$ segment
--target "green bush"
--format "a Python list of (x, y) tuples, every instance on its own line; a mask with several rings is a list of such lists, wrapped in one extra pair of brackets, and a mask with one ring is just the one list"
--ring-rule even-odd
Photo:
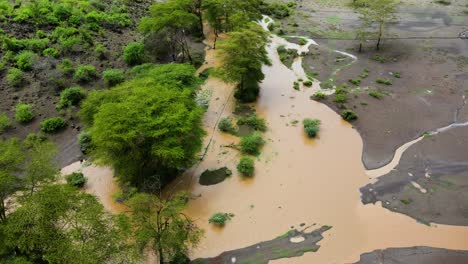
[(124, 73), (122, 70), (118, 69), (108, 69), (110, 70), (105, 70), (103, 73), (103, 78), (108, 85), (109, 86), (114, 86), (121, 83), (125, 80)]
[(85, 154), (87, 154), (92, 148), (92, 141), (91, 134), (87, 132), (81, 132), (78, 136), (78, 142), (80, 146), (80, 150)]
[(392, 82), (390, 80), (386, 79), (378, 79), (377, 78), (376, 83), (387, 85), (392, 85)]
[(334, 98), (334, 102), (339, 103), (346, 103), (348, 100), (348, 98), (346, 94), (338, 93), (340, 94), (335, 94)]
[(401, 78), (401, 74), (398, 72), (396, 72), (392, 75), (396, 78)]
[(237, 166), (237, 168), (238, 172), (242, 174), (244, 176), (253, 176), (255, 168), (254, 167), (254, 160), (248, 157), (242, 157), (239, 162)]
[(295, 81), (293, 84), (293, 88), (296, 90), (300, 90), (300, 86), (299, 82)]
[(28, 71), (32, 69), (32, 67), (37, 59), (37, 55), (33, 52), (29, 51), (24, 51), (22, 52), (16, 56), (16, 64), (19, 69), (23, 71)]
[(301, 37), (298, 41), (299, 45), (304, 46), (302, 45), (306, 45), (308, 41), (306, 39), (302, 38)]
[(11, 126), (11, 122), (9, 118), (6, 114), (2, 113), (0, 113), (0, 134), (4, 132), (7, 128)]
[(367, 94), (372, 97), (380, 100), (381, 99), (384, 97), (383, 94), (377, 91), (372, 91)]
[(8, 84), (12, 86), (19, 86), (23, 81), (24, 76), (24, 72), (22, 70), (15, 68), (10, 68), (8, 71), (6, 78)]
[(250, 127), (255, 130), (264, 132), (265, 131), (267, 130), (265, 119), (257, 117), (255, 114), (254, 114), (247, 117), (242, 117), (238, 120), (237, 124), (240, 125), (246, 125)]
[(65, 177), (67, 184), (74, 187), (81, 188), (86, 184), (88, 178), (84, 177), (83, 173), (79, 172), (75, 172), (65, 176)]
[(34, 115), (32, 111), (32, 106), (28, 104), (19, 103), (16, 105), (15, 114), (15, 119), (19, 122), (23, 123), (27, 123), (31, 121), (34, 117)]
[(57, 58), (59, 57), (59, 53), (57, 49), (53, 48), (48, 48), (43, 51), (43, 55), (48, 57)]
[(83, 65), (78, 67), (74, 75), (74, 79), (80, 82), (81, 82), (85, 83), (90, 81), (94, 78), (96, 77), (96, 70), (94, 66), (90, 65)]
[(75, 70), (72, 61), (69, 59), (63, 59), (59, 65), (58, 67), (62, 74), (68, 77), (71, 77), (75, 72)]
[(307, 80), (302, 83), (307, 87), (311, 87), (313, 84), (314, 83), (310, 80)]
[(360, 85), (361, 81), (360, 79), (349, 79), (349, 82), (357, 86)]
[(236, 130), (233, 124), (232, 123), (232, 119), (229, 117), (223, 117), (218, 124), (218, 129), (223, 132), (233, 134), (237, 133), (236, 132)]
[(254, 155), (258, 155), (260, 151), (260, 149), (265, 143), (260, 133), (259, 132), (255, 132), (247, 136), (241, 138), (239, 145), (242, 153), (247, 154)]
[(54, 117), (52, 118), (48, 118), (41, 122), (41, 130), (46, 133), (54, 133), (66, 127), (67, 125), (66, 121), (63, 118), (59, 117)]
[(107, 58), (108, 57), (108, 53), (109, 53), (107, 49), (101, 44), (97, 44), (94, 51), (95, 51), (99, 59), (103, 60)]
[(318, 101), (326, 99), (326, 94), (321, 92), (317, 92), (313, 94), (312, 97), (314, 99)]
[(86, 99), (86, 93), (84, 89), (80, 87), (76, 86), (76, 87), (67, 88), (60, 93), (60, 99), (59, 103), (57, 107), (60, 108), (66, 108), (72, 106), (77, 106), (85, 97)]
[(307, 118), (303, 120), (303, 122), (304, 130), (308, 136), (312, 138), (316, 136), (318, 132), (320, 127), (321, 121), (317, 119), (311, 119)]
[(388, 60), (384, 57), (379, 55), (374, 55), (372, 59), (379, 62), (384, 63)]
[(145, 49), (144, 44), (138, 42), (134, 42), (129, 44), (124, 48), (124, 61), (129, 65), (137, 65), (142, 64), (145, 60)]
[(209, 222), (210, 223), (220, 226), (224, 226), (226, 222), (232, 218), (231, 215), (232, 214), (217, 212), (219, 213), (216, 213), (210, 217)]
[(344, 120), (349, 121), (353, 121), (357, 119), (358, 119), (358, 117), (356, 113), (351, 110), (347, 109), (341, 112), (341, 116)]

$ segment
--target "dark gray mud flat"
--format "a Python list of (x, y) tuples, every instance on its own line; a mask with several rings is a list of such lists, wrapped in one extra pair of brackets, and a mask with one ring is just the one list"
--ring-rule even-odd
[[(315, 243), (323, 239), (322, 233), (332, 228), (329, 226), (323, 226), (309, 233), (302, 232), (295, 230), (291, 230), (283, 235), (269, 241), (262, 242), (240, 249), (224, 252), (218, 256), (212, 258), (198, 259), (193, 260), (191, 263), (196, 264), (230, 264), (234, 263), (241, 264), (266, 264), (272, 260), (284, 258), (289, 258), (301, 256), (307, 252), (315, 252), (321, 247)], [(294, 237), (302, 237), (305, 239), (301, 242), (295, 243), (289, 240)]]
[(199, 183), (206, 186), (210, 185), (214, 185), (223, 182), (226, 178), (231, 176), (232, 174), (231, 169), (230, 171), (227, 167), (223, 167), (215, 170), (207, 170), (202, 173), (199, 179)]
[(408, 215), (422, 222), (428, 223), (430, 222), (443, 224), (468, 226), (468, 158), (467, 154), (468, 144), (468, 127), (460, 127), (432, 136), (428, 136), (408, 149), (403, 155), (398, 166), (391, 172), (379, 178), (377, 182), (361, 188), (362, 200), (364, 204), (380, 201), (385, 208)]
[(359, 261), (353, 264), (464, 264), (468, 263), (468, 251), (453, 250), (425, 247), (411, 247), (409, 248), (390, 248), (382, 250), (376, 250), (369, 253), (362, 254)]

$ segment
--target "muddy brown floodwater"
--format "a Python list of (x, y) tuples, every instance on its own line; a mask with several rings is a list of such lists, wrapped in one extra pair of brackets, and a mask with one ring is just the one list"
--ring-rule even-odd
[[(206, 131), (213, 131), (213, 137), (204, 160), (188, 172), (175, 186), (192, 191), (194, 199), (189, 202), (187, 213), (194, 218), (199, 226), (205, 230), (205, 236), (198, 247), (191, 252), (191, 258), (213, 257), (225, 251), (244, 247), (279, 236), (292, 227), (298, 228), (301, 223), (334, 226), (324, 234), (324, 239), (318, 243), (322, 247), (315, 253), (306, 253), (303, 257), (276, 260), (271, 263), (350, 263), (358, 260), (360, 254), (377, 249), (392, 247), (427, 246), (455, 249), (468, 249), (468, 228), (442, 225), (423, 225), (404, 215), (391, 212), (378, 205), (361, 205), (359, 188), (370, 182), (361, 160), (363, 144), (360, 136), (355, 129), (327, 106), (309, 99), (310, 95), (319, 87), (317, 81), (312, 88), (301, 87), (301, 91), (293, 90), (293, 83), (302, 73), (295, 73), (281, 63), (275, 48), (284, 41), (274, 36), (268, 50), (273, 66), (263, 68), (266, 77), (261, 86), (261, 94), (255, 106), (258, 115), (266, 119), (270, 129), (264, 135), (268, 141), (256, 163), (256, 174), (252, 179), (242, 179), (234, 170), (240, 156), (237, 151), (222, 146), (237, 142), (236, 138), (213, 130), (220, 116), (230, 116), (234, 109), (234, 99), (230, 97), (233, 87), (213, 78), (209, 78), (205, 86), (213, 88), (212, 102), (205, 117)], [(205, 169), (215, 169), (227, 165), (235, 174), (218, 185), (200, 186), (196, 179)], [(317, 139), (307, 139), (300, 124), (304, 118), (318, 118), (323, 122)], [(209, 217), (217, 212), (234, 213), (234, 217), (223, 229), (208, 224)], [(213, 49), (206, 56), (213, 58)], [(295, 120), (299, 121), (297, 126), (291, 125)], [(210, 140), (211, 132), (205, 142)]]

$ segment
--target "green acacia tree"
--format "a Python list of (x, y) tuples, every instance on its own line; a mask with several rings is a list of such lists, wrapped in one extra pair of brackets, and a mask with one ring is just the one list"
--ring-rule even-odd
[(93, 148), (89, 154), (102, 163), (113, 167), (118, 177), (125, 182), (130, 182), (138, 187), (150, 189), (158, 189), (170, 180), (182, 170), (192, 165), (196, 154), (200, 149), (204, 133), (201, 121), (203, 111), (195, 102), (193, 96), (193, 86), (199, 81), (192, 76), (188, 80), (175, 75), (178, 68), (182, 69), (187, 66), (173, 64), (174, 73), (165, 75), (152, 74), (161, 71), (169, 66), (156, 66), (146, 74), (142, 72), (137, 73), (136, 79), (129, 81), (109, 90), (92, 92), (83, 103), (80, 114), (87, 125), (92, 139)]
[(57, 154), (57, 150), (54, 144), (50, 142), (46, 141), (41, 142), (37, 140), (32, 142), (31, 141), (28, 151), (28, 159), (24, 173), (25, 173), (23, 181), (23, 187), (27, 192), (29, 196), (36, 192), (39, 186), (45, 184), (53, 182), (56, 178), (59, 173), (59, 169), (53, 160), (54, 156)]
[(20, 143), (17, 139), (11, 139), (6, 141), (0, 140), (0, 223), (6, 221), (7, 217), (6, 216), (7, 206), (6, 201), (8, 197), (17, 191), (21, 188), (21, 184), (17, 178), (16, 174), (21, 171), (20, 166), (24, 162), (25, 156)]
[(372, 24), (376, 23), (378, 28), (376, 33), (377, 37), (376, 49), (379, 50), (380, 48), (381, 41), (384, 35), (386, 26), (389, 23), (396, 20), (396, 9), (399, 3), (395, 0), (381, 0), (377, 1), (369, 0), (356, 0), (354, 4), (357, 10), (361, 15), (361, 19), (363, 22), (362, 26), (358, 33), (360, 35), (358, 39), (362, 39), (371, 34), (368, 33), (366, 28), (372, 27)]
[(190, 32), (194, 31), (199, 23), (199, 17), (191, 12), (193, 7), (193, 2), (188, 0), (170, 0), (166, 2), (158, 2), (151, 6), (150, 11), (150, 16), (143, 17), (139, 25), (139, 30), (148, 37), (152, 34), (161, 34), (169, 41), (173, 60), (175, 61), (178, 53), (182, 52), (183, 60), (186, 56), (191, 63), (193, 62), (188, 43), (188, 37)]
[(102, 206), (94, 196), (78, 191), (74, 188), (64, 185), (47, 185), (24, 201), (18, 209), (11, 213), (3, 228), (6, 246), (16, 251), (18, 255), (34, 263), (45, 261), (49, 263), (103, 263), (120, 258), (121, 251), (131, 254), (130, 247), (127, 243), (127, 237), (130, 227), (124, 216), (113, 216), (105, 212)]
[(185, 255), (189, 248), (197, 245), (202, 235), (202, 231), (194, 224), (192, 220), (182, 212), (185, 207), (189, 196), (185, 193), (180, 193), (167, 200), (161, 199), (154, 195), (141, 193), (134, 196), (129, 202), (130, 207), (132, 210), (131, 216), (134, 226), (136, 242), (141, 250), (150, 247), (158, 256), (160, 264), (168, 263), (181, 255)]
[(262, 71), (262, 64), (271, 65), (266, 49), (265, 50), (268, 38), (268, 34), (258, 25), (250, 22), (246, 27), (242, 28), (238, 31), (228, 33), (226, 39), (219, 43), (219, 54), (222, 64), (217, 70), (219, 75), (226, 81), (237, 83), (237, 89), (235, 97), (243, 102), (251, 102), (255, 101), (259, 93), (259, 84), (264, 78)]

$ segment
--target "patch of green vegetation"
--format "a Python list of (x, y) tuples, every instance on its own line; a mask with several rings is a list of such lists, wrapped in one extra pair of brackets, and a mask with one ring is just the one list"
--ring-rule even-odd
[(286, 238), (291, 236), (296, 232), (293, 230), (288, 230), (288, 231), (281, 235), (275, 238), (276, 239), (281, 239)]
[(300, 90), (300, 86), (299, 82), (294, 81), (296, 82), (293, 83), (293, 87), (294, 89), (299, 91)]
[(108, 69), (103, 72), (103, 78), (107, 85), (111, 87), (121, 83), (125, 80), (124, 72), (122, 70), (118, 69)]
[(255, 114), (254, 114), (247, 117), (240, 117), (237, 122), (237, 125), (246, 125), (253, 129), (257, 131), (261, 131), (263, 132), (267, 130), (265, 119), (257, 117)]
[(326, 94), (321, 92), (318, 92), (314, 93), (311, 97), (311, 99), (314, 99), (318, 101), (326, 99)]
[(436, 0), (435, 3), (442, 5), (449, 6), (447, 5), (451, 5), (451, 1), (443, 0)]
[(16, 64), (18, 68), (19, 69), (23, 71), (27, 71), (31, 70), (37, 59), (37, 55), (34, 52), (30, 51), (23, 51), (16, 56)]
[(41, 125), (41, 131), (47, 133), (54, 133), (59, 131), (67, 126), (67, 123), (63, 118), (59, 117), (54, 117), (46, 119), (45, 120), (41, 122), (40, 127)]
[(378, 79), (377, 78), (376, 83), (383, 84), (388, 86), (393, 84), (391, 80), (387, 79)]
[(82, 100), (86, 98), (86, 93), (84, 89), (78, 86), (73, 87), (63, 90), (60, 94), (60, 100), (58, 105), (57, 108), (61, 109), (79, 105), (79, 104)]
[(58, 58), (59, 56), (59, 51), (57, 49), (53, 48), (46, 48), (48, 49), (44, 49), (42, 53), (44, 56), (54, 58)]
[(6, 114), (0, 112), (0, 134), (2, 134), (5, 130), (11, 126), (11, 122), (9, 118)]
[(333, 227), (332, 226), (324, 225), (323, 227), (325, 231), (329, 230)]
[(257, 155), (261, 152), (260, 151), (261, 147), (265, 144), (265, 142), (259, 132), (253, 132), (253, 133), (247, 136), (241, 138), (239, 145), (242, 153), (244, 154)]
[(412, 200), (410, 199), (400, 199), (400, 202), (406, 205), (408, 205), (412, 203)]
[(298, 57), (298, 55), (297, 50), (293, 49), (286, 49), (284, 45), (282, 45), (277, 48), (277, 49), (280, 59), (283, 64), (289, 68), (291, 68), (293, 63), (294, 59)]
[(348, 109), (346, 109), (342, 111), (341, 114), (340, 114), (343, 119), (349, 122), (353, 121), (358, 119), (358, 118), (357, 114), (353, 111)]
[(22, 70), (15, 68), (10, 68), (7, 73), (6, 78), (7, 83), (12, 86), (20, 86), (24, 79), (24, 73)]
[(15, 112), (15, 118), (18, 122), (23, 123), (27, 123), (31, 121), (34, 117), (34, 115), (32, 111), (32, 106), (29, 104), (19, 103), (16, 105)]
[(124, 48), (124, 54), (123, 52), (124, 60), (128, 65), (132, 66), (142, 64), (146, 59), (145, 51), (145, 47), (143, 43), (138, 42), (134, 42), (129, 44)]
[(364, 78), (363, 79), (368, 77), (369, 75), (369, 70), (366, 66), (363, 70), (363, 71), (359, 76), (360, 78)]
[(380, 55), (375, 55), (371, 58), (374, 60), (381, 63), (385, 63), (387, 60), (388, 59)]
[(231, 220), (233, 215), (231, 214), (219, 212), (217, 213), (216, 213), (209, 218), (209, 223), (214, 224), (218, 226), (224, 226), (227, 221)]
[(340, 17), (336, 16), (329, 16), (325, 19), (328, 23), (333, 24), (338, 24), (342, 22), (342, 19)]
[(90, 82), (93, 78), (97, 77), (96, 68), (92, 65), (82, 65), (78, 67), (74, 74), (74, 79), (79, 82), (85, 83)]
[(303, 122), (304, 130), (308, 136), (308, 137), (312, 138), (316, 137), (317, 134), (320, 128), (321, 121), (317, 119), (313, 119), (307, 118), (303, 120)]
[(294, 13), (294, 12), (288, 4), (285, 4), (278, 1), (279, 2), (274, 2), (268, 3), (270, 2), (265, 2), (265, 3), (262, 10), (260, 11), (265, 14), (273, 17), (277, 19), (282, 19), (288, 17)]
[(396, 72), (392, 75), (396, 78), (401, 78), (401, 74), (398, 72)]
[(298, 44), (302, 46), (307, 44), (308, 41), (306, 39), (302, 38), (301, 37), (298, 41)]
[(348, 98), (346, 94), (335, 94), (333, 101), (336, 103), (346, 103), (348, 100)]
[(218, 128), (220, 131), (234, 135), (237, 133), (237, 130), (233, 124), (232, 119), (231, 117), (223, 117), (218, 124)]
[(377, 91), (372, 91), (368, 93), (368, 95), (374, 98), (379, 100), (383, 99), (384, 95), (381, 93)]
[(310, 87), (314, 84), (313, 83), (311, 80), (307, 80), (303, 82), (304, 86), (309, 87)]
[(361, 79), (349, 79), (349, 82), (354, 85), (359, 86), (361, 82)]
[(254, 161), (252, 158), (246, 157), (242, 157), (239, 162), (237, 166), (237, 169), (239, 173), (243, 176), (249, 177), (254, 175), (255, 168)]
[(83, 188), (87, 181), (87, 179), (88, 178), (84, 177), (83, 173), (79, 172), (75, 172), (65, 176), (66, 181), (68, 185), (79, 188)]

